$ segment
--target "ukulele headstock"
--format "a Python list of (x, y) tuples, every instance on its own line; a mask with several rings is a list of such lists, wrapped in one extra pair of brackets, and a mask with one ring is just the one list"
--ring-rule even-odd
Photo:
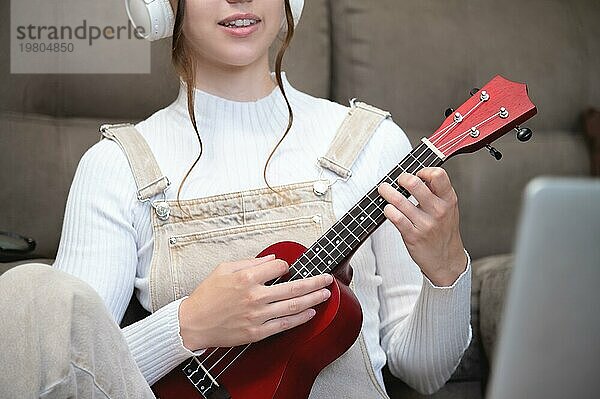
[[(512, 82), (498, 75), (481, 89), (456, 110), (449, 114), (440, 127), (428, 139), (443, 156), (444, 160), (458, 154), (473, 152), (487, 146), (500, 137), (532, 117), (537, 113), (537, 109), (529, 98), (526, 84)], [(521, 131), (519, 139), (531, 135), (531, 130)], [(495, 150), (491, 148), (492, 156)]]

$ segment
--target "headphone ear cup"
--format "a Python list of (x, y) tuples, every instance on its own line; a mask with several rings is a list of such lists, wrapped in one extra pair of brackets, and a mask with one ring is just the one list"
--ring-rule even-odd
[(125, 0), (126, 8), (128, 16), (133, 25), (139, 30), (139, 34), (149, 41), (153, 41), (171, 36), (172, 37), (175, 17), (169, 0), (151, 0), (149, 3), (144, 0)]

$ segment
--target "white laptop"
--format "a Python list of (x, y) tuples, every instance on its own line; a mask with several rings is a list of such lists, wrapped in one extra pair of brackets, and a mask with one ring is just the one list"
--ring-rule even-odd
[(499, 341), (495, 356), (487, 399), (577, 399), (600, 398), (600, 179), (580, 179), (538, 178), (530, 183), (526, 190), (516, 244), (515, 264), (509, 289)]

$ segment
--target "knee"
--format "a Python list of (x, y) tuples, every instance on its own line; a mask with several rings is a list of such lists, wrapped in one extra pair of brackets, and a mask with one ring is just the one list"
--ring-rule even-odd
[(80, 304), (84, 303), (88, 306), (103, 306), (103, 302), (93, 288), (83, 281), (73, 276), (44, 264), (32, 263), (18, 266), (0, 276), (0, 290), (3, 302), (14, 300), (20, 302), (32, 302), (43, 306), (47, 309), (54, 304), (70, 307), (74, 302)]
[(0, 276), (0, 287), (2, 288), (2, 292), (12, 292), (19, 293), (21, 297), (33, 289), (39, 286), (41, 282), (47, 281), (53, 270), (51, 266), (39, 263), (31, 263), (29, 264), (24, 264), (10, 269)]

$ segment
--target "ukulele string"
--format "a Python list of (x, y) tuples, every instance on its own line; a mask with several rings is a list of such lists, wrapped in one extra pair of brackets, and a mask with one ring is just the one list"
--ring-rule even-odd
[[(230, 367), (231, 367), (236, 360), (252, 345), (249, 343), (244, 346), (244, 347), (235, 357), (215, 378), (217, 378), (223, 373)], [(423, 162), (431, 162), (438, 157), (434, 154), (430, 154)], [(422, 166), (422, 162), (416, 158), (405, 170), (407, 170), (416, 162), (420, 163)], [(382, 210), (378, 206), (371, 212), (370, 212), (368, 216), (371, 217), (376, 210)], [(226, 355), (232, 350), (239, 347), (230, 348), (226, 353), (218, 362)], [(292, 277), (293, 279), (299, 273), (299, 269)], [(315, 270), (320, 271), (316, 266), (310, 273), (314, 272)], [(417, 156), (420, 157), (422, 153)], [(302, 278), (306, 277), (300, 276)], [(213, 365), (211, 369), (215, 366)], [(337, 261), (337, 258), (334, 259)], [(370, 219), (373, 220), (373, 218)]]
[[(400, 168), (405, 171), (409, 170), (415, 163), (421, 164), (423, 167), (425, 162), (431, 165), (432, 160), (439, 157), (433, 153), (427, 156), (422, 162), (418, 159), (428, 148), (423, 145), (423, 151), (416, 155), (410, 165), (405, 168)], [(290, 277), (290, 281), (299, 275), (303, 278), (301, 271), (303, 269), (308, 272), (309, 277), (315, 271), (319, 271), (319, 274), (323, 274), (318, 267), (313, 265), (312, 270), (307, 269), (303, 264), (301, 268), (296, 268), (296, 273)], [(365, 210), (360, 207), (360, 202), (352, 207), (346, 214), (351, 214), (354, 210), (359, 209), (364, 212)], [(368, 213), (367, 217), (374, 221), (372, 217), (376, 210), (382, 210), (378, 204), (373, 211)], [(386, 178), (390, 179), (393, 183), (397, 185), (389, 175), (385, 175), (384, 179)], [(338, 257), (333, 258), (334, 263), (338, 261)], [(299, 262), (301, 258), (299, 258), (292, 266)], [(309, 252), (311, 249), (310, 247), (303, 255)], [(274, 285), (278, 281), (281, 277), (274, 281)], [(340, 253), (342, 256), (343, 258), (343, 253)], [(421, 147), (417, 148), (418, 151)], [(372, 190), (373, 192), (376, 188)]]
[(481, 126), (487, 123), (495, 118), (500, 116), (501, 112), (497, 112), (488, 118), (464, 132), (464, 133), (460, 134), (453, 139), (444, 144), (439, 147), (440, 151), (449, 151), (453, 149), (456, 145), (460, 144), (463, 140), (471, 135), (471, 132), (475, 131)]
[[(436, 143), (441, 139), (448, 133), (456, 126), (458, 125), (458, 122), (454, 121), (445, 128), (436, 133), (431, 137), (430, 141), (434, 144)], [(440, 136), (441, 137), (436, 137), (436, 136)]]
[[(433, 153), (429, 155), (421, 162), (418, 158), (423, 155), (427, 147), (423, 146), (423, 151), (415, 156), (413, 156), (414, 160), (405, 168), (401, 168), (405, 171), (409, 170), (415, 163), (421, 164), (426, 163), (433, 164), (432, 161), (439, 157)], [(235, 361), (250, 347), (252, 343), (248, 343), (241, 350), (220, 373), (214, 378), (216, 379), (232, 366)], [(239, 346), (228, 349), (225, 354), (218, 359), (208, 370), (209, 372), (228, 355), (232, 350), (241, 348)], [(300, 272), (301, 269), (297, 269), (296, 273), (289, 279), (291, 280), (300, 274), (300, 278), (305, 278)], [(372, 212), (369, 212), (368, 216), (371, 217), (377, 210), (381, 211), (378, 204)], [(201, 362), (197, 361), (203, 365), (205, 361), (220, 348), (215, 348), (215, 350), (205, 359)], [(320, 270), (316, 266), (311, 270), (309, 272), (309, 276), (316, 270), (320, 272)], [(276, 284), (283, 277), (280, 277), (273, 281), (272, 285)], [(360, 204), (356, 204), (349, 212), (351, 212), (357, 208)], [(384, 176), (393, 181), (389, 175)], [(337, 262), (337, 257), (333, 259)], [(303, 264), (302, 268), (306, 269)], [(297, 260), (294, 264), (295, 264), (299, 261)]]
[[(483, 93), (479, 100), (464, 116), (460, 116), (460, 120), (456, 120), (445, 128), (434, 134), (431, 138), (432, 144), (437, 144), (455, 128), (460, 123), (474, 112), (481, 104), (490, 98), (484, 98)], [(440, 151), (452, 149), (470, 135), (472, 130), (470, 129), (439, 147)], [(320, 271), (315, 265), (312, 270), (308, 270), (300, 261), (300, 257), (292, 266), (299, 263), (303, 268), (296, 268), (296, 272), (291, 276), (289, 280), (295, 279), (300, 274), (300, 278), (305, 278), (300, 271), (304, 268), (308, 273), (309, 277), (315, 270)], [(222, 374), (250, 347), (252, 343), (248, 343), (243, 348), (217, 376), (216, 379)], [(213, 369), (223, 359), (233, 350), (240, 347), (234, 347), (228, 349), (224, 355), (212, 365), (209, 371)], [(417, 158), (424, 154), (422, 152), (415, 157), (413, 154), (414, 161), (406, 168), (401, 168), (406, 171), (413, 166), (415, 162), (419, 163), (423, 166), (425, 165)], [(472, 127), (475, 129), (491, 120), (501, 113), (496, 113), (489, 118)], [(425, 159), (425, 163), (430, 162), (434, 159), (438, 158), (435, 154), (431, 154)], [(369, 212), (368, 216), (373, 220), (372, 216), (374, 212), (383, 210), (377, 204), (373, 212)], [(283, 277), (279, 277), (273, 281), (271, 285), (277, 284)], [(351, 212), (361, 205), (358, 202), (349, 212)], [(393, 181), (388, 174), (385, 177)], [(333, 259), (337, 262), (338, 256)], [(341, 251), (340, 254), (343, 258), (344, 255)], [(204, 361), (208, 360), (209, 356)], [(433, 159), (428, 159), (432, 157), (433, 155)]]
[(436, 133), (432, 136), (430, 141), (435, 145), (447, 135), (455, 127), (460, 123), (461, 123), (468, 117), (483, 103), (489, 100), (484, 100), (485, 97), (480, 97), (479, 102), (474, 106), (464, 115), (456, 114), (460, 115), (460, 120), (455, 120), (449, 125), (444, 129)]

